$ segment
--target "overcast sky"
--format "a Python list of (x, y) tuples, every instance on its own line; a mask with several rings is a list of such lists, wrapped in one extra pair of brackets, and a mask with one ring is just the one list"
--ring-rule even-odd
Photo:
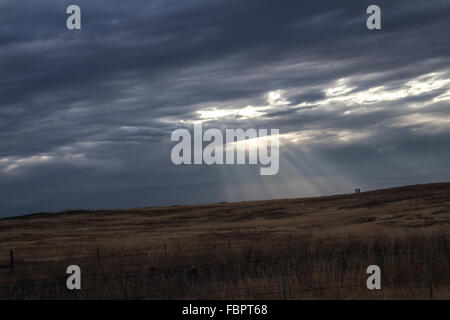
[[(119, 208), (310, 196), (349, 192), (358, 187), (364, 190), (401, 185), (450, 180), (450, 0), (354, 1), (175, 0), (86, 1), (24, 0), (0, 0), (0, 217), (36, 212), (75, 209)], [(278, 128), (281, 134), (280, 169), (276, 176), (260, 177), (259, 166), (177, 166), (171, 163), (171, 132), (177, 128), (192, 128), (192, 123), (201, 120), (205, 128)], [(82, 12), (82, 31), (69, 31), (66, 27), (66, 7), (71, 4), (80, 5)], [(368, 30), (366, 9), (369, 4), (378, 4), (382, 11), (382, 30)]]

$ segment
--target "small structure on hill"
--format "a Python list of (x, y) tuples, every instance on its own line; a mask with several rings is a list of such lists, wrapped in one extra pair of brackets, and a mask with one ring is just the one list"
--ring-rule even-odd
[(353, 193), (357, 194), (360, 194), (360, 188), (357, 188), (353, 191), (356, 191)]

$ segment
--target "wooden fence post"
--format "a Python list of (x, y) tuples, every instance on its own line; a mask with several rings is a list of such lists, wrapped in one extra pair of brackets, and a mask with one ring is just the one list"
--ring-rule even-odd
[(167, 257), (167, 240), (165, 240), (164, 243), (164, 256)]
[(128, 298), (128, 292), (127, 287), (126, 276), (124, 275), (123, 274), (122, 281), (124, 292), (124, 300), (127, 300)]
[(286, 274), (284, 271), (282, 275), (283, 287), (283, 300), (287, 300), (288, 299), (287, 294), (287, 287), (286, 278)]
[(427, 274), (429, 290), (429, 295), (431, 301), (433, 298), (432, 286), (431, 271), (430, 258), (428, 253), (427, 256)]
[(11, 271), (14, 275), (14, 254), (12, 249), (10, 249), (10, 265)]

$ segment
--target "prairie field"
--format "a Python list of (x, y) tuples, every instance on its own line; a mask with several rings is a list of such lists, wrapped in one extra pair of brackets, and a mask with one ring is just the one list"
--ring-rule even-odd
[[(450, 183), (436, 183), (322, 197), (210, 204), (206, 205), (140, 208), (121, 210), (80, 211), (74, 210), (57, 213), (42, 213), (0, 220), (0, 299), (431, 299), (450, 299)], [(82, 290), (69, 291), (66, 286), (66, 268), (70, 265), (79, 265), (82, 271)], [(381, 290), (368, 290), (366, 268), (371, 265), (378, 265), (381, 270)]]

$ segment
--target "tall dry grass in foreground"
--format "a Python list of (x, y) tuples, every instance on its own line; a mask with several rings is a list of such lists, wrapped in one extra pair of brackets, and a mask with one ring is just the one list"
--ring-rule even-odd
[[(167, 242), (158, 247), (123, 251), (103, 248), (93, 251), (79, 250), (69, 247), (65, 256), (53, 260), (43, 257), (39, 260), (27, 261), (25, 257), (17, 257), (13, 275), (9, 269), (0, 269), (0, 299), (7, 299), (428, 299), (431, 285), (434, 299), (450, 299), (450, 237), (449, 233), (425, 234), (408, 232), (400, 235), (379, 237), (368, 239), (357, 238), (335, 239), (312, 239), (307, 236), (273, 240), (261, 238), (252, 240), (211, 242), (207, 245), (193, 245), (186, 242)], [(65, 269), (72, 264), (78, 264), (82, 270), (82, 291), (67, 291)], [(380, 266), (382, 274), (382, 290), (369, 291), (366, 287), (366, 268), (373, 264)]]

